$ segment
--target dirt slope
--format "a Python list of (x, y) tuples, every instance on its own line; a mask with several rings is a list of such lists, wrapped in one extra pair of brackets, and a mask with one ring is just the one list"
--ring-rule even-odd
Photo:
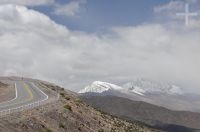
[(10, 100), (14, 98), (15, 98), (15, 92), (14, 85), (10, 85), (1, 81), (0, 82), (0, 103), (4, 101)]
[[(143, 122), (154, 127), (174, 132), (181, 130), (181, 132), (190, 132), (195, 130), (196, 131), (200, 131), (200, 113), (197, 113), (185, 111), (173, 111), (165, 108), (139, 101), (135, 101), (124, 98), (113, 96), (84, 96), (86, 97), (82, 97), (82, 99), (92, 106), (103, 111), (121, 118), (134, 121), (137, 120), (141, 122)], [(176, 128), (177, 130), (175, 131)]]

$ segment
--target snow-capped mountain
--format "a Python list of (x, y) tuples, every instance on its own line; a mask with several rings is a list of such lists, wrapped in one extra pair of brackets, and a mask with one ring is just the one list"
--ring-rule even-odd
[(178, 95), (182, 95), (184, 93), (182, 89), (179, 87), (175, 85), (170, 84), (161, 82), (157, 82), (149, 80), (143, 79), (136, 79), (131, 82), (127, 83), (122, 86), (123, 88), (127, 89), (127, 91), (135, 93), (140, 95), (149, 94), (147, 93), (154, 94), (158, 94), (162, 93), (163, 94)]
[(119, 90), (123, 90), (123, 88), (121, 87), (110, 83), (98, 81), (93, 82), (91, 85), (85, 87), (84, 89), (79, 91), (78, 93), (102, 93), (110, 90), (114, 90), (118, 91)]
[(180, 87), (173, 84), (172, 84), (161, 82), (152, 81), (147, 79), (136, 79), (132, 81), (120, 86), (113, 84), (105, 82), (96, 81), (94, 82), (90, 85), (79, 91), (80, 95), (85, 97), (94, 96), (115, 96), (119, 97), (126, 98), (136, 101), (141, 101), (159, 106), (162, 106), (166, 108), (174, 110), (187, 111), (200, 111), (200, 96), (198, 95), (191, 94), (185, 91)]
[(84, 89), (79, 91), (79, 93), (101, 93), (112, 90), (115, 91), (117, 91), (125, 94), (129, 94), (133, 93), (141, 96), (145, 96), (145, 94), (162, 94), (179, 95), (183, 94), (183, 92), (181, 88), (177, 86), (165, 83), (157, 82), (152, 81), (143, 79), (137, 79), (125, 84), (121, 86), (117, 86), (117, 85), (105, 82), (97, 81), (94, 82), (90, 85), (85, 87)]

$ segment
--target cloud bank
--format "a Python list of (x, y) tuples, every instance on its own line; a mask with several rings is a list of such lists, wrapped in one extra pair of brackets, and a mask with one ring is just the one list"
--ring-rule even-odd
[(198, 87), (200, 86), (199, 78), (200, 72), (200, 51), (199, 53), (200, 46), (198, 42), (200, 42), (200, 32), (191, 28), (167, 26), (159, 24), (147, 24), (138, 26), (126, 27), (116, 27), (111, 29), (110, 33), (100, 35), (87, 33), (79, 31), (70, 31), (67, 27), (57, 24), (47, 16), (39, 12), (27, 8), (23, 6), (9, 5), (1, 5), (0, 8), (0, 66), (0, 74), (7, 76), (16, 75), (42, 79), (54, 82), (64, 86), (67, 88), (75, 91), (96, 80), (109, 81), (107, 82), (120, 83), (129, 81), (133, 78), (138, 77), (142, 77), (171, 82), (185, 86), (188, 90), (199, 91)]
[(0, 0), (0, 4), (15, 4), (19, 5), (32, 6), (37, 6), (42, 5), (51, 4), (55, 2), (55, 0)]

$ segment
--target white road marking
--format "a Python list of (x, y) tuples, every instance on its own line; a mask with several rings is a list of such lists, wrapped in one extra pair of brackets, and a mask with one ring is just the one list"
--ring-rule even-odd
[(50, 97), (45, 93), (32, 82), (32, 85), (36, 88), (44, 95), (45, 95), (46, 98), (43, 100), (46, 100)]

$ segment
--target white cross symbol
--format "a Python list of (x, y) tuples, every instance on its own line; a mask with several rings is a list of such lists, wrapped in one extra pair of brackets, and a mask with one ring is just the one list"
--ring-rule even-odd
[(188, 27), (189, 23), (189, 17), (192, 16), (196, 16), (199, 14), (195, 13), (190, 13), (189, 10), (189, 5), (187, 4), (185, 4), (185, 13), (177, 13), (177, 16), (185, 16), (185, 25), (187, 25)]

